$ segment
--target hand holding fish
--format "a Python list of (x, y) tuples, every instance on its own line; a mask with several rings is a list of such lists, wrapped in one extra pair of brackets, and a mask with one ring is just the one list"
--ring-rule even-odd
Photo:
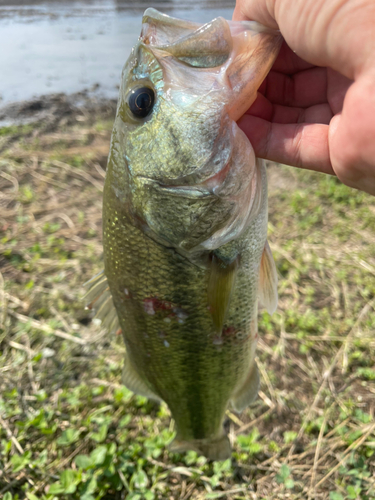
[(286, 42), (283, 46), (271, 71), (260, 88), (257, 99), (239, 123), (251, 141), (257, 156), (282, 163), (336, 175), (345, 184), (375, 195), (375, 3), (371, 0), (277, 0), (238, 0), (233, 17), (234, 21), (252, 19), (272, 28), (279, 28)]

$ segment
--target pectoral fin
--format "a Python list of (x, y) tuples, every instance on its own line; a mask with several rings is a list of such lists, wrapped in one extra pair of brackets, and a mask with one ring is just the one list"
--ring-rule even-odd
[(133, 366), (127, 354), (125, 354), (124, 365), (122, 375), (122, 381), (125, 386), (130, 390), (136, 394), (143, 396), (156, 401), (162, 401), (147, 385), (142, 379)]
[(210, 310), (217, 333), (221, 334), (228, 309), (238, 269), (239, 256), (233, 262), (228, 264), (218, 257), (217, 257), (213, 251), (210, 272), (210, 276), (208, 288), (208, 300)]
[(260, 301), (270, 314), (273, 314), (276, 310), (278, 301), (277, 282), (278, 284), (277, 272), (275, 264), (268, 242), (266, 241), (261, 260), (259, 282), (259, 297)]
[(257, 364), (254, 362), (244, 383), (231, 398), (231, 403), (234, 410), (238, 412), (241, 412), (254, 401), (258, 394), (259, 387), (260, 383), (260, 379)]

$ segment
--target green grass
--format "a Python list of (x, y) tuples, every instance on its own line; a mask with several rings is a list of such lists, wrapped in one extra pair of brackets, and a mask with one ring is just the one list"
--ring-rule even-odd
[(30, 124), (26, 124), (24, 125), (16, 125), (4, 126), (0, 126), (0, 136), (25, 135), (29, 133), (33, 130), (34, 126)]
[(232, 460), (211, 463), (194, 452), (183, 454), (170, 453), (167, 448), (175, 433), (168, 409), (134, 395), (120, 384), (124, 348), (120, 338), (100, 332), (80, 300), (83, 294), (82, 284), (102, 268), (101, 225), (101, 193), (110, 128), (107, 118), (92, 124), (66, 125), (57, 133), (34, 132), (31, 137), (28, 129), (6, 132), (21, 135), (8, 142), (0, 167), (0, 498), (37, 500), (196, 499), (286, 499), (369, 500), (375, 498), (375, 336), (375, 199), (344, 186), (334, 178), (274, 165), (270, 165), (270, 241), (280, 277), (278, 312), (272, 316), (260, 311), (258, 355), (262, 381), (259, 399), (240, 416), (228, 411), (229, 436), (233, 442)]

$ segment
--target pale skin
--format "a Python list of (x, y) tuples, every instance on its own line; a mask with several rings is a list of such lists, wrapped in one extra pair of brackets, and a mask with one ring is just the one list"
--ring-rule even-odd
[(233, 20), (255, 20), (269, 27), (279, 29), (286, 40), (271, 71), (259, 91), (256, 101), (238, 123), (250, 139), (257, 156), (281, 163), (335, 175), (345, 184), (375, 195), (375, 0), (237, 0)]

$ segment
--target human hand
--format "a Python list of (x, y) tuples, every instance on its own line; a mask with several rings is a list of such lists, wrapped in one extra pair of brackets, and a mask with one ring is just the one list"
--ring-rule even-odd
[(280, 29), (285, 41), (271, 71), (259, 90), (257, 100), (238, 122), (250, 140), (257, 156), (282, 163), (336, 175), (345, 184), (375, 195), (375, 0), (237, 0), (233, 20), (254, 20), (273, 28)]

